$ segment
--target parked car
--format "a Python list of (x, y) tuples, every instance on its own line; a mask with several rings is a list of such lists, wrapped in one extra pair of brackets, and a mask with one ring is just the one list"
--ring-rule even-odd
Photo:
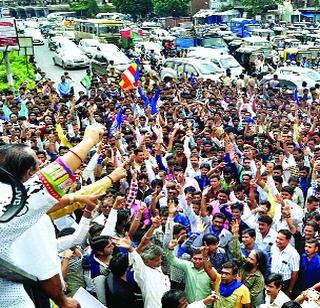
[(50, 37), (48, 41), (48, 46), (50, 50), (54, 51), (58, 49), (65, 48), (70, 48), (71, 50), (75, 48), (76, 49), (78, 48), (76, 44), (67, 38), (62, 36), (52, 36), (54, 37)]
[(312, 69), (305, 68), (297, 66), (289, 66), (285, 67), (280, 67), (272, 74), (265, 75), (261, 82), (265, 83), (272, 79), (275, 74), (278, 75), (278, 79), (281, 80), (287, 80), (291, 82), (297, 86), (298, 88), (302, 87), (302, 83), (303, 81), (307, 82), (308, 87), (314, 87), (316, 83), (320, 83), (320, 73)]
[(97, 49), (100, 44), (98, 40), (94, 39), (81, 39), (78, 45), (79, 49), (83, 52), (90, 58), (97, 52)]
[(212, 80), (216, 81), (220, 78), (224, 71), (210, 61), (206, 61), (197, 59), (187, 58), (169, 58), (164, 61), (163, 67), (160, 74), (161, 80), (165, 81), (169, 79), (176, 79), (177, 77), (182, 75), (189, 76), (192, 74), (198, 78), (202, 78), (205, 80)]
[(53, 56), (53, 59), (54, 65), (58, 65), (62, 67), (63, 69), (72, 68), (79, 68), (88, 67), (89, 65), (89, 58), (83, 53), (78, 49), (69, 49), (71, 48), (66, 49), (60, 48), (62, 49), (57, 49)]
[(90, 65), (91, 71), (98, 74), (103, 75), (106, 73), (106, 68), (109, 64), (111, 60), (113, 60), (115, 69), (119, 73), (124, 71), (131, 63), (130, 59), (122, 52), (104, 51), (100, 50), (95, 53), (91, 60)]
[(243, 72), (243, 68), (232, 55), (226, 53), (222, 53), (217, 50), (209, 48), (199, 47), (195, 47), (191, 49), (192, 50), (188, 53), (188, 57), (197, 59), (206, 60), (207, 60), (218, 66), (221, 70), (226, 71), (226, 69), (230, 69), (233, 76), (238, 76)]

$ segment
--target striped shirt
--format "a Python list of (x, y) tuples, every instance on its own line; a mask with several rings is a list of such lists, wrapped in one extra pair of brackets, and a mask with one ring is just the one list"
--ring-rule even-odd
[(288, 244), (286, 248), (282, 250), (281, 250), (277, 247), (275, 242), (271, 249), (271, 272), (274, 273), (278, 273), (283, 275), (283, 280), (285, 281), (291, 279), (291, 276), (292, 272), (296, 272), (299, 271), (300, 260), (300, 256), (294, 247), (290, 244)]

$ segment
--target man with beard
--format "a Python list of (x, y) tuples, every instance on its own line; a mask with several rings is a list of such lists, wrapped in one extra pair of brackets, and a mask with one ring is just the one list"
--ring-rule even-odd
[[(258, 307), (262, 302), (263, 293), (264, 287), (264, 275), (266, 271), (267, 265), (267, 259), (264, 253), (260, 250), (256, 249), (257, 248), (253, 241), (252, 249), (246, 251), (246, 248), (242, 249), (239, 240), (239, 224), (236, 220), (232, 225), (232, 231), (233, 237), (230, 243), (230, 249), (233, 256), (238, 260), (241, 267), (239, 271), (239, 275), (244, 285), (249, 289), (251, 298), (251, 307)], [(245, 230), (242, 236), (244, 241), (244, 238), (247, 234)], [(249, 233), (253, 229), (248, 229)]]

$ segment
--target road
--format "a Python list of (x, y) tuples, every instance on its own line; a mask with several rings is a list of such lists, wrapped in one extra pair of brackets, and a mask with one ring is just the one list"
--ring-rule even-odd
[(53, 52), (49, 50), (46, 40), (45, 44), (41, 46), (34, 46), (35, 55), (35, 59), (38, 65), (42, 70), (46, 72), (47, 76), (53, 80), (57, 85), (60, 81), (61, 74), (62, 76), (65, 71), (68, 71), (70, 75), (74, 82), (75, 95), (81, 90), (84, 90), (80, 83), (81, 78), (85, 75), (85, 69), (69, 69), (65, 70), (61, 68), (63, 67), (53, 65), (53, 59), (52, 61)]

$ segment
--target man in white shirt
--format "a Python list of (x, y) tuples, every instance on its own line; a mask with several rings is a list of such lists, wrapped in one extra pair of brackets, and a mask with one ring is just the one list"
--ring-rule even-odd
[(290, 299), (282, 290), (281, 292), (282, 282), (282, 275), (280, 274), (274, 274), (274, 273), (269, 275), (265, 282), (265, 303), (259, 306), (261, 307), (258, 308), (281, 308), (283, 304), (289, 301), (290, 301)]
[(284, 285), (283, 289), (287, 295), (291, 295), (294, 286), (297, 280), (300, 262), (300, 256), (294, 247), (290, 244), (291, 234), (289, 230), (280, 230), (277, 237), (276, 242), (271, 249), (271, 273), (278, 273), (283, 275)]
[(134, 279), (140, 288), (144, 302), (144, 308), (152, 308), (161, 307), (161, 299), (164, 293), (170, 289), (170, 281), (168, 276), (163, 273), (161, 268), (162, 256), (162, 249), (156, 245), (149, 245), (142, 250), (141, 257), (138, 253), (132, 246), (128, 233), (125, 237), (119, 240), (118, 245), (129, 250), (129, 263), (132, 264), (134, 275)]

